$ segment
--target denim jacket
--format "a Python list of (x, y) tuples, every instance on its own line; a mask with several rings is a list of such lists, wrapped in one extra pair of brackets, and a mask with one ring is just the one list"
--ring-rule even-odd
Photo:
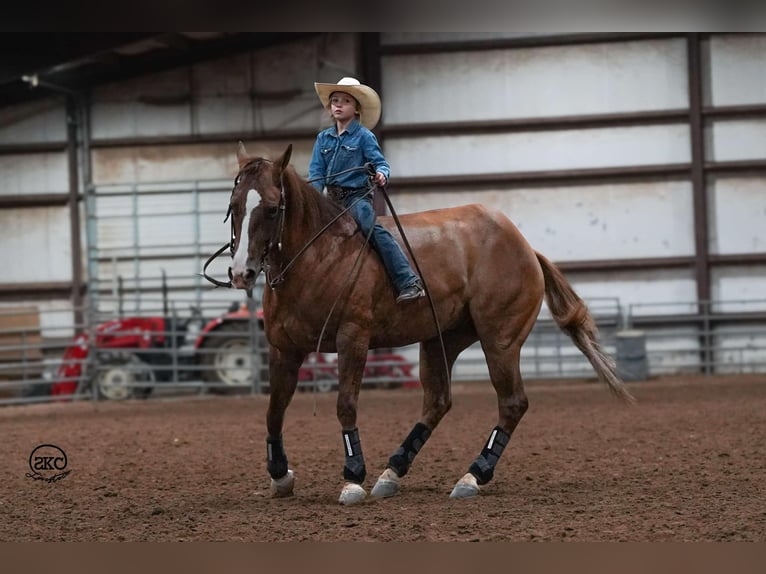
[(365, 170), (354, 171), (333, 177), (333, 174), (352, 168), (364, 166), (365, 162), (371, 162), (379, 172), (383, 173), (388, 180), (390, 173), (390, 167), (383, 155), (376, 137), (370, 130), (363, 126), (355, 118), (342, 135), (338, 136), (336, 125), (324, 130), (317, 135), (309, 167), (309, 179), (320, 178), (311, 183), (320, 193), (327, 184), (352, 188), (367, 187), (369, 177)]

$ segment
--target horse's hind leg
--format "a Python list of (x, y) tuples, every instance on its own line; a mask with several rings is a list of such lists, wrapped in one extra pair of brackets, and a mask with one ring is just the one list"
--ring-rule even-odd
[(390, 457), (387, 467), (377, 481), (371, 493), (375, 497), (382, 498), (392, 496), (399, 493), (399, 479), (406, 475), (414, 459), (440, 421), (451, 407), (450, 379), (448, 375), (458, 355), (478, 338), (472, 328), (467, 328), (463, 331), (443, 333), (443, 338), (448, 369), (445, 369), (445, 356), (442, 352), (441, 343), (438, 338), (421, 343), (420, 354), (420, 376), (424, 392), (421, 420), (417, 423), (394, 454)]
[(503, 360), (490, 359), (490, 352), (487, 356), (491, 379), (497, 393), (499, 413), (498, 424), (491, 432), (480, 454), (470, 466), (467, 473), (457, 483), (449, 497), (455, 498), (465, 498), (477, 495), (480, 487), (492, 481), (495, 467), (514, 430), (528, 408), (528, 401), (522, 384), (519, 366), (519, 349), (505, 351)]
[(454, 498), (466, 498), (479, 494), (479, 487), (488, 483), (493, 477), (495, 467), (513, 432), (528, 408), (528, 402), (523, 386), (520, 369), (520, 350), (536, 320), (538, 306), (529, 306), (529, 311), (513, 319), (509, 319), (503, 328), (487, 335), (480, 333), (482, 348), (485, 354), (492, 384), (497, 394), (498, 408), (498, 424), (491, 432), (480, 454), (470, 466), (467, 474), (462, 477), (455, 486), (450, 496)]
[(296, 390), (299, 370), (305, 356), (299, 353), (289, 354), (270, 346), (269, 368), (270, 374), (270, 395), (266, 418), (267, 426), (267, 469), (271, 477), (271, 492), (273, 497), (284, 497), (293, 495), (294, 483), (294, 473), (289, 468), (282, 440), (282, 430), (284, 422), (284, 414)]

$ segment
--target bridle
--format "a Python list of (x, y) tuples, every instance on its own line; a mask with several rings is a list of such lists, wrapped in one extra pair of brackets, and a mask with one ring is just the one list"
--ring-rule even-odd
[[(260, 258), (260, 268), (256, 270), (256, 277), (262, 270), (269, 286), (273, 289), (280, 285), (285, 279), (287, 272), (301, 255), (332, 225), (359, 202), (367, 197), (374, 189), (373, 187), (336, 215), (333, 219), (320, 229), (276, 275), (272, 276), (272, 265), (269, 261), (269, 255), (275, 246), (277, 251), (281, 251), (286, 215), (286, 200), (284, 179), (285, 173), (284, 169), (280, 175), (280, 197), (278, 205), (275, 209), (274, 216), (278, 217), (277, 228), (265, 245)], [(231, 280), (231, 271), (229, 268), (229, 281), (225, 282), (217, 280), (207, 274), (207, 267), (228, 249), (233, 259), (236, 238), (233, 217), (231, 223), (230, 240), (209, 257), (203, 267), (202, 276), (217, 287), (228, 288), (233, 288)], [(354, 171), (366, 170), (370, 172), (370, 163), (363, 166), (351, 168), (337, 173), (308, 180), (307, 183), (329, 178)], [(230, 202), (224, 222), (230, 219), (232, 207)], [(234, 182), (233, 192), (239, 183), (239, 174)], [(252, 298), (252, 289), (247, 289), (247, 296)], [(273, 162), (264, 159), (260, 161)], [(270, 218), (268, 211), (266, 218)]]

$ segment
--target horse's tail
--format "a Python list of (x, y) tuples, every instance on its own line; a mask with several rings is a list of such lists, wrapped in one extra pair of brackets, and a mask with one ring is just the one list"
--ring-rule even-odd
[(545, 298), (549, 309), (558, 326), (569, 335), (575, 345), (587, 358), (600, 378), (618, 398), (630, 403), (636, 402), (634, 398), (617, 375), (614, 362), (602, 349), (598, 341), (598, 331), (592, 316), (583, 300), (579, 297), (561, 272), (544, 256), (535, 252), (543, 272), (545, 284)]

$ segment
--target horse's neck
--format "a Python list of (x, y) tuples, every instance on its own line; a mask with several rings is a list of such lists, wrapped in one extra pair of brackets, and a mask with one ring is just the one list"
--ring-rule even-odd
[(308, 184), (300, 181), (295, 175), (290, 183), (291, 187), (286, 198), (286, 206), (284, 239), (289, 257), (293, 257), (310, 242), (317, 245), (323, 244), (331, 234), (337, 233), (335, 229), (337, 224), (323, 232), (321, 231), (331, 220), (327, 206), (322, 202), (329, 201)]

